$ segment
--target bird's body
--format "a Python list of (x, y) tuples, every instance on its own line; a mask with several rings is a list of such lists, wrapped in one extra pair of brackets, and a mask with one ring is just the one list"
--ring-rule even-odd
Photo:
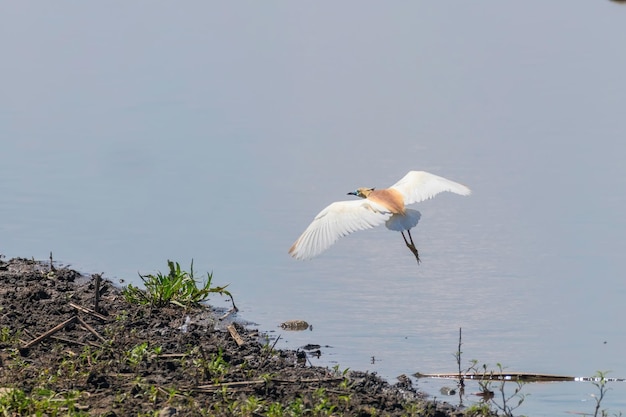
[[(420, 219), (421, 215), (418, 211), (406, 208), (406, 205), (425, 200), (433, 197), (440, 192), (447, 191), (462, 195), (468, 195), (472, 192), (465, 185), (422, 171), (410, 171), (405, 177), (387, 189), (376, 190), (372, 188), (360, 188), (353, 192), (348, 193), (362, 198), (362, 200), (341, 201), (330, 204), (315, 217), (313, 221), (291, 247), (288, 252), (296, 259), (309, 259), (318, 255), (329, 247), (341, 237), (353, 232), (374, 227), (385, 223), (388, 229), (401, 232), (406, 245), (414, 254), (419, 264), (419, 257), (409, 230), (416, 226)], [(404, 231), (408, 232), (409, 240), (404, 236)]]
[(379, 190), (366, 190), (367, 194), (364, 194), (364, 198), (366, 198), (385, 207), (390, 211), (395, 214), (405, 214), (405, 209), (404, 198), (402, 194), (398, 191), (392, 188), (387, 189)]

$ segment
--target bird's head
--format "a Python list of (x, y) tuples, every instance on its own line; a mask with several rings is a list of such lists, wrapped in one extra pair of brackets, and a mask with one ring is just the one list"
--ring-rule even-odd
[(363, 198), (367, 198), (369, 194), (373, 191), (374, 191), (374, 188), (359, 188), (355, 191), (347, 193), (349, 195), (354, 195)]

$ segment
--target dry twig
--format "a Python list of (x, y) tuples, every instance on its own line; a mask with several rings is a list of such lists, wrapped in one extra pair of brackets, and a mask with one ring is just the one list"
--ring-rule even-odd
[(105, 339), (91, 326), (78, 316), (76, 316), (77, 320), (91, 333), (99, 339), (100, 341), (105, 342), (106, 342), (106, 339)]
[(77, 319), (77, 316), (73, 316), (70, 318), (63, 322), (44, 333), (26, 344), (22, 347), (25, 349), (29, 348), (40, 342), (55, 333), (62, 329), (69, 324), (73, 322)]
[(233, 324), (229, 324), (227, 327), (228, 330), (233, 339), (235, 340), (239, 347), (246, 343), (245, 342), (241, 337)]
[(99, 319), (104, 321), (108, 321), (108, 318), (97, 312), (93, 310), (70, 302), (69, 305), (74, 308), (80, 311), (91, 315)]

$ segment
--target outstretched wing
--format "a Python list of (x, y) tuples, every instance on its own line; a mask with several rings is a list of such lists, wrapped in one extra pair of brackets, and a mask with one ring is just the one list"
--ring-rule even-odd
[(392, 213), (384, 207), (371, 201), (366, 200), (338, 201), (329, 205), (316, 216), (312, 222), (288, 251), (294, 258), (303, 260), (312, 258), (320, 254), (333, 244), (341, 237), (356, 231), (372, 228), (382, 224), (391, 217)]
[(400, 192), (404, 197), (404, 201), (405, 205), (411, 204), (429, 199), (442, 192), (447, 191), (466, 196), (471, 194), (471, 190), (466, 186), (439, 176), (422, 171), (411, 171), (399, 181), (390, 187)]

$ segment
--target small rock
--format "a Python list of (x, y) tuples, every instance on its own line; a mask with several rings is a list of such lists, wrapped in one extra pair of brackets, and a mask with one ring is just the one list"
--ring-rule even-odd
[(308, 323), (306, 321), (302, 320), (288, 320), (280, 325), (282, 328), (286, 330), (299, 331), (308, 329), (310, 327)]

